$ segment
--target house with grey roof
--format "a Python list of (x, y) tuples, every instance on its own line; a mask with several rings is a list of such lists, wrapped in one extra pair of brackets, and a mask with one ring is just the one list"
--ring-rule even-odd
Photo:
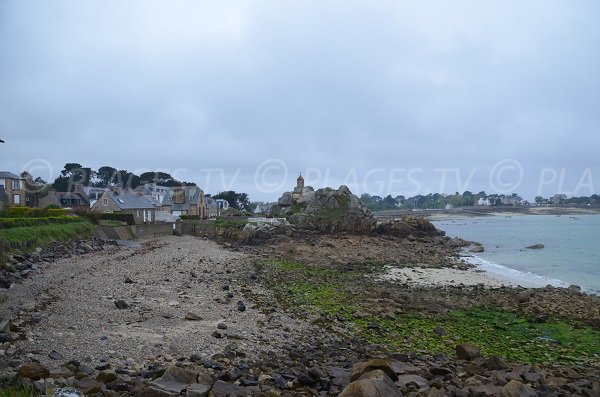
[(39, 208), (45, 208), (51, 205), (55, 205), (60, 207), (69, 209), (80, 212), (90, 212), (90, 199), (83, 191), (65, 192), (59, 192), (55, 190), (50, 190), (47, 195), (39, 200)]
[(25, 179), (17, 175), (10, 172), (4, 171), (0, 171), (0, 186), (6, 195), (7, 201), (8, 206), (23, 206), (27, 204), (26, 190), (25, 183)]
[(170, 193), (171, 187), (158, 185), (154, 183), (148, 183), (137, 186), (134, 191), (147, 195), (151, 195), (154, 198), (161, 203), (163, 203), (165, 197)]
[(198, 186), (179, 186), (170, 188), (169, 193), (164, 198), (163, 203), (162, 201), (163, 208), (167, 208), (171, 214), (179, 216), (181, 215), (198, 216), (202, 218), (206, 218), (205, 198), (204, 193)]
[(113, 189), (103, 193), (92, 207), (90, 212), (109, 213), (119, 212), (133, 214), (136, 224), (148, 223), (152, 223), (156, 221), (156, 214), (161, 208), (161, 203), (151, 196), (129, 190), (119, 189)]

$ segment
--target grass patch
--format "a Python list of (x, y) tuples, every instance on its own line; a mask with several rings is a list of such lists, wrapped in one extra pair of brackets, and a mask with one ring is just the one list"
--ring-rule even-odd
[(59, 217), (42, 217), (22, 218), (13, 217), (7, 218), (0, 218), (0, 229), (6, 229), (18, 227), (29, 227), (46, 225), (57, 224), (63, 224), (81, 222), (87, 219), (76, 216), (61, 216)]
[(0, 230), (0, 240), (3, 240), (5, 246), (10, 248), (31, 249), (39, 246), (43, 246), (55, 241), (61, 241), (88, 236), (92, 234), (95, 230), (95, 226), (89, 222), (85, 221), (81, 222), (64, 224), (59, 224), (31, 227), (20, 227)]
[(29, 389), (24, 387), (8, 387), (10, 388), (0, 389), (0, 397), (29, 397), (36, 396), (36, 394)]
[(222, 218), (217, 218), (214, 222), (214, 227), (217, 228), (225, 228), (223, 229), (232, 228), (241, 228), (247, 223), (244, 219), (244, 221), (240, 220), (233, 220)]
[[(499, 355), (511, 360), (532, 363), (580, 363), (593, 362), (600, 363), (600, 333), (589, 327), (574, 323), (555, 321), (544, 323), (536, 323), (519, 314), (500, 310), (474, 308), (462, 311), (453, 311), (445, 315), (431, 316), (414, 313), (400, 316), (393, 320), (374, 319), (380, 327), (378, 331), (367, 330), (368, 319), (355, 320), (360, 327), (364, 336), (369, 342), (382, 344), (394, 348), (402, 348), (454, 354), (455, 345), (461, 343), (472, 343), (480, 347), (483, 355)], [(447, 334), (441, 337), (432, 331), (437, 327), (442, 327)]]
[[(533, 321), (520, 314), (498, 309), (473, 308), (466, 310), (451, 311), (447, 314), (433, 315), (416, 312), (403, 314), (392, 319), (384, 319), (377, 317), (362, 317), (370, 311), (362, 307), (356, 292), (357, 285), (366, 290), (370, 287), (362, 271), (347, 272), (283, 261), (270, 261), (265, 264), (275, 274), (270, 283), (278, 299), (294, 310), (309, 311), (342, 320), (368, 343), (383, 345), (391, 351), (422, 350), (434, 353), (441, 352), (454, 356), (456, 344), (472, 343), (480, 347), (484, 356), (499, 355), (509, 360), (529, 363), (600, 364), (600, 332), (578, 323), (555, 320), (541, 323)], [(447, 335), (440, 336), (433, 332), (438, 327), (442, 327)], [(378, 323), (378, 329), (368, 329), (372, 322)], [(361, 318), (353, 317), (355, 311), (361, 312)], [(353, 285), (355, 293), (350, 292), (348, 285)]]
[(334, 269), (329, 269), (292, 262), (282, 261), (270, 261), (265, 265), (277, 273), (283, 280), (274, 282), (272, 286), (279, 298), (289, 305), (295, 308), (300, 307), (304, 310), (309, 310), (334, 317), (347, 317), (354, 308), (354, 299), (345, 286), (356, 281), (362, 276), (357, 272), (344, 272)]
[(289, 211), (288, 209), (287, 215), (289, 216), (297, 214), (304, 212), (307, 206), (307, 204), (303, 202), (302, 203), (294, 202)]

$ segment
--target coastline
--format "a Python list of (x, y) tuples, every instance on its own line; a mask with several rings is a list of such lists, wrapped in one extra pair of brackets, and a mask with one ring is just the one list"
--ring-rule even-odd
[(600, 207), (590, 207), (586, 208), (578, 207), (513, 207), (509, 206), (493, 207), (485, 207), (467, 207), (448, 209), (406, 210), (388, 210), (373, 212), (374, 216), (379, 220), (391, 219), (408, 215), (417, 216), (421, 216), (431, 221), (439, 221), (453, 219), (459, 219), (492, 216), (508, 216), (531, 215), (555, 215), (560, 216), (567, 215), (600, 215)]
[(391, 267), (387, 271), (381, 278), (381, 280), (399, 282), (405, 284), (417, 286), (428, 287), (465, 286), (475, 286), (480, 285), (491, 288), (498, 287), (516, 287), (520, 286), (516, 282), (493, 275), (478, 267), (474, 267), (466, 270), (446, 267), (442, 268), (430, 268), (408, 267), (403, 268)]
[[(355, 364), (382, 357), (399, 369), (397, 389), (406, 395), (417, 390), (423, 394), (435, 389), (428, 382), (435, 379), (437, 389), (447, 394), (456, 387), (468, 395), (479, 387), (493, 387), (496, 392), (507, 383), (501, 380), (543, 359), (535, 371), (540, 379), (561, 376), (574, 365), (578, 365), (578, 377), (566, 376), (566, 384), (583, 378), (600, 383), (597, 370), (598, 358), (579, 343), (568, 351), (575, 359), (558, 361), (566, 352), (549, 342), (540, 347), (541, 342), (509, 324), (515, 313), (543, 322), (560, 317), (588, 324), (583, 328), (568, 328), (569, 342), (600, 328), (600, 298), (561, 288), (523, 289), (463, 262), (452, 239), (424, 237), (418, 241), (386, 237), (311, 234), (254, 246), (233, 244), (228, 240), (172, 236), (145, 240), (137, 247), (108, 246), (99, 251), (56, 260), (40, 266), (39, 272), (12, 288), (0, 310), (11, 320), (10, 342), (6, 342), (0, 361), (5, 363), (7, 379), (17, 377), (27, 383), (28, 369), (38, 369), (62, 376), (45, 380), (54, 387), (74, 386), (90, 395), (116, 388), (124, 395), (159, 395), (173, 385), (173, 377), (190, 373), (199, 384), (188, 385), (187, 377), (176, 378), (176, 393), (194, 387), (220, 395), (245, 395), (272, 390), (277, 395), (305, 395), (308, 386), (325, 396), (337, 396), (349, 384)], [(377, 279), (392, 257), (400, 260), (394, 264), (411, 282)], [(464, 341), (481, 347), (481, 358), (473, 360), (458, 356), (455, 348)], [(479, 377), (471, 380), (463, 375), (466, 364), (476, 369)], [(487, 360), (502, 361), (502, 367), (488, 367)], [(531, 381), (532, 388), (543, 388), (543, 381)], [(493, 328), (498, 320), (510, 328)], [(117, 301), (122, 300), (129, 306), (119, 307)], [(435, 378), (442, 367), (444, 378)], [(450, 311), (463, 317), (447, 317)], [(421, 381), (415, 390), (413, 379)], [(543, 327), (531, 321), (530, 327)], [(519, 337), (514, 343), (506, 337)]]
[[(463, 286), (482, 286), (490, 288), (506, 287), (513, 288), (544, 288), (548, 286), (559, 288), (568, 288), (571, 284), (561, 280), (524, 272), (491, 262), (475, 255), (466, 254), (460, 258), (473, 267), (466, 269), (460, 269), (452, 267), (433, 268), (413, 267), (389, 267), (386, 272), (381, 278), (382, 280), (399, 282), (410, 285), (430, 287)], [(584, 292), (597, 294), (597, 291), (588, 290)]]

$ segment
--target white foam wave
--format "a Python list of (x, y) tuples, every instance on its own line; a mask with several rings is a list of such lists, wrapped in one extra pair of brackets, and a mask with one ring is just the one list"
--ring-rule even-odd
[(512, 284), (520, 285), (524, 287), (539, 288), (549, 285), (564, 288), (568, 287), (570, 284), (558, 279), (542, 276), (529, 272), (525, 272), (510, 268), (484, 259), (476, 256), (466, 256), (462, 258), (468, 263), (472, 264), (485, 271), (491, 276), (498, 279), (504, 280)]

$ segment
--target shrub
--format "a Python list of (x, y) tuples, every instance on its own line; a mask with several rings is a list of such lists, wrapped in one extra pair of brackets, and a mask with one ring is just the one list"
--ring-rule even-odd
[(197, 215), (179, 215), (180, 219), (185, 220), (201, 220), (202, 218), (201, 216)]
[(8, 248), (3, 240), (0, 237), (0, 265), (3, 265), (5, 262), (6, 264), (6, 255)]
[(53, 217), (55, 217), (64, 216), (68, 214), (68, 210), (60, 208), (48, 208), (47, 210), (48, 216)]
[(60, 217), (26, 218), (0, 218), (0, 229), (6, 229), (18, 227), (28, 227), (45, 225), (54, 224), (62, 224), (80, 222), (85, 220), (85, 218), (70, 216), (58, 216)]
[(54, 224), (31, 227), (19, 227), (8, 229), (0, 229), (0, 238), (3, 242), (5, 247), (8, 249), (12, 248), (27, 249), (48, 244), (54, 241), (61, 241), (88, 236), (94, 232), (95, 226), (88, 222), (77, 222), (68, 224)]
[(129, 225), (135, 225), (135, 219), (133, 214), (118, 212), (113, 213), (90, 213), (85, 215), (96, 224), (101, 220), (125, 222)]
[(46, 208), (42, 209), (38, 208), (33, 208), (22, 206), (17, 206), (15, 207), (9, 207), (4, 210), (0, 215), (1, 217), (20, 218), (47, 217), (59, 217), (64, 216), (68, 214), (68, 210), (60, 208)]

